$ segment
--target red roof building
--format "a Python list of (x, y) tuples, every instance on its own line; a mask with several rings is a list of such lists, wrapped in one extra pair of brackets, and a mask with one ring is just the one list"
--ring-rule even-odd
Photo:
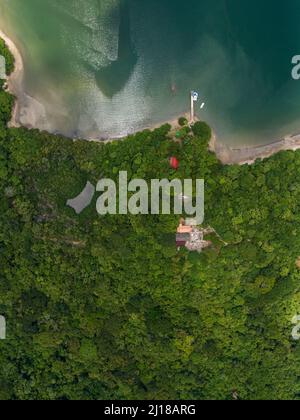
[(179, 162), (177, 158), (175, 157), (171, 157), (170, 160), (170, 165), (172, 169), (177, 170), (178, 170), (179, 166)]

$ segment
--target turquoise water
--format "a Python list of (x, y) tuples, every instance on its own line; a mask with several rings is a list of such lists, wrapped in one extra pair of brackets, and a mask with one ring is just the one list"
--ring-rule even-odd
[(42, 128), (85, 137), (103, 137), (121, 135), (174, 117), (189, 109), (189, 89), (197, 89), (206, 105), (205, 112), (197, 105), (197, 113), (212, 124), (220, 139), (230, 145), (261, 144), (275, 140), (283, 135), (300, 131), (300, 83), (291, 79), (291, 58), (300, 52), (300, 2), (296, 0), (277, 1), (263, 0), (138, 0), (0, 0), (0, 27), (13, 38), (23, 55), (25, 66), (25, 90), (44, 106), (47, 122), (42, 118), (37, 124)]

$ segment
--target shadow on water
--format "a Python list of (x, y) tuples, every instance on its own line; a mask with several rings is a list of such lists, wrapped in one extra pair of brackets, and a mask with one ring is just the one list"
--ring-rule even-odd
[(131, 37), (130, 16), (129, 4), (127, 0), (121, 0), (120, 7), (120, 19), (119, 36), (118, 59), (106, 67), (96, 71), (95, 75), (97, 84), (103, 94), (109, 98), (111, 98), (123, 89), (131, 75), (137, 62), (137, 55), (134, 48)]

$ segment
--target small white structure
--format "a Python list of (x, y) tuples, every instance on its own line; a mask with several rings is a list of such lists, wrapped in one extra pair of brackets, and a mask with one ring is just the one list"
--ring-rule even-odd
[(198, 101), (199, 95), (196, 91), (192, 91), (191, 93), (192, 95), (193, 101), (196, 102)]
[(6, 338), (6, 320), (4, 316), (0, 316), (0, 340), (5, 340)]
[(194, 227), (190, 235), (190, 239), (186, 244), (186, 248), (190, 251), (196, 251), (200, 253), (205, 249), (211, 246), (213, 244), (209, 241), (204, 240), (204, 238), (205, 230), (199, 228)]

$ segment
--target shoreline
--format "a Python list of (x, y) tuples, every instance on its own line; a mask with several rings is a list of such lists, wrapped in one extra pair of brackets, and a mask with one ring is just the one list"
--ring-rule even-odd
[(240, 148), (233, 148), (219, 142), (218, 141), (214, 132), (209, 145), (209, 150), (215, 154), (222, 164), (227, 165), (246, 165), (244, 164), (252, 165), (259, 159), (264, 160), (282, 151), (295, 151), (300, 149), (300, 134), (288, 135), (281, 139), (265, 145)]
[[(295, 151), (300, 149), (300, 134), (289, 135), (270, 144), (250, 147), (237, 148), (233, 148), (218, 141), (215, 133), (213, 133), (212, 138), (209, 144), (209, 150), (215, 154), (222, 164), (227, 165), (242, 165), (246, 164), (251, 165), (255, 163), (257, 159), (266, 159), (281, 151)], [(33, 102), (35, 99), (28, 96), (24, 90), (24, 65), (22, 55), (14, 42), (0, 29), (0, 36), (5, 42), (10, 51), (14, 57), (15, 61), (15, 68), (12, 74), (6, 78), (7, 90), (16, 97), (12, 117), (9, 123), (9, 127), (14, 127), (18, 128), (23, 126), (20, 121), (21, 98), (30, 98)], [(164, 124), (170, 124), (173, 130), (178, 129), (178, 119), (173, 119), (145, 127), (144, 129), (154, 130)], [(104, 139), (87, 139), (87, 141), (91, 141), (107, 143), (122, 139), (117, 137)], [(34, 123), (24, 126), (28, 128), (34, 128)], [(36, 119), (32, 114), (32, 122)], [(75, 141), (79, 139), (72, 139)], [(182, 116), (188, 116), (188, 114)]]
[(5, 42), (11, 53), (14, 57), (14, 70), (11, 75), (6, 77), (7, 88), (8, 92), (15, 96), (15, 102), (12, 117), (9, 123), (9, 127), (20, 127), (21, 125), (18, 121), (19, 117), (20, 103), (20, 98), (24, 92), (23, 86), (24, 76), (24, 67), (22, 55), (14, 42), (0, 29), (0, 36)]

